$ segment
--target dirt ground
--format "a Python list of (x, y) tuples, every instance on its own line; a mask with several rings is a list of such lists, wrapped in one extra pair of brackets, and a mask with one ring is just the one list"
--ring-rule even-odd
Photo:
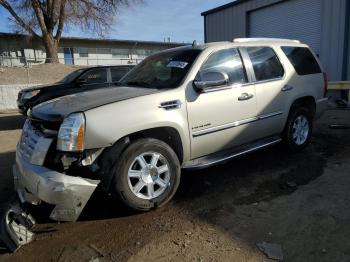
[[(269, 261), (257, 248), (256, 243), (264, 242), (281, 244), (285, 261), (350, 261), (350, 190), (350, 129), (330, 129), (328, 124), (345, 124), (350, 126), (350, 110), (330, 110), (314, 125), (314, 137), (311, 145), (298, 155), (289, 153), (280, 145), (241, 157), (222, 165), (199, 171), (183, 172), (180, 188), (173, 201), (163, 208), (147, 213), (138, 214), (127, 212), (118, 202), (98, 191), (91, 198), (86, 209), (77, 223), (57, 223), (47, 220), (43, 214), (45, 207), (36, 207), (32, 212), (39, 223), (35, 228), (36, 240), (13, 254), (8, 254), (4, 249), (0, 255), (0, 261), (252, 261)], [(15, 145), (20, 133), (23, 118), (16, 114), (0, 116), (0, 201), (5, 201), (12, 191), (11, 165), (14, 160)]]
[(0, 73), (1, 85), (12, 84), (39, 84), (52, 83), (57, 82), (62, 79), (68, 74), (73, 71), (82, 67), (80, 66), (71, 65), (55, 64), (41, 64), (39, 65), (34, 65), (30, 68), (20, 67), (11, 67), (13, 68), (4, 67), (0, 68)]

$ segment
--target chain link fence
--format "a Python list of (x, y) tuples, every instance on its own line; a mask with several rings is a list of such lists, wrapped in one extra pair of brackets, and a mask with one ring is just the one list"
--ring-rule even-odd
[(95, 66), (124, 65), (138, 65), (144, 58), (131, 59), (115, 58), (111, 58), (89, 57), (59, 58), (59, 63), (45, 63), (47, 59), (45, 58), (18, 57), (4, 56), (0, 56), (0, 85), (26, 84), (27, 85), (53, 83), (58, 81), (73, 71), (83, 67)]

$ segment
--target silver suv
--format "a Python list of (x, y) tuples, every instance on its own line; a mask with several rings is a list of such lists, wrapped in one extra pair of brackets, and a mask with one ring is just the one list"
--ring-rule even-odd
[(179, 185), (181, 170), (207, 167), (282, 141), (292, 151), (300, 151), (310, 142), (312, 131), (312, 121), (321, 115), (327, 104), (326, 92), (327, 80), (318, 59), (306, 45), (294, 40), (274, 39), (235, 39), (234, 41), (190, 46), (172, 49), (150, 56), (132, 70), (113, 88), (91, 91), (67, 96), (46, 102), (33, 108), (23, 130), (22, 136), (17, 148), (16, 161), (13, 170), (17, 192), (22, 202), (36, 203), (43, 201), (55, 206), (50, 216), (54, 220), (75, 221), (98, 185), (115, 195), (130, 208), (145, 211), (164, 205), (173, 197)]

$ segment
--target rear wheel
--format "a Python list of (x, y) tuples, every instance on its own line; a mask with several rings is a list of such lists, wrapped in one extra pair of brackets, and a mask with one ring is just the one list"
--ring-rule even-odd
[(170, 146), (160, 140), (148, 138), (149, 139), (141, 139), (131, 144), (124, 152), (121, 156), (118, 167), (115, 174), (113, 186), (117, 194), (124, 203), (129, 207), (136, 210), (146, 211), (163, 205), (171, 199), (177, 190), (180, 180), (180, 164), (177, 156)]
[(312, 134), (312, 114), (307, 108), (301, 107), (299, 108), (294, 108), (289, 115), (283, 136), (285, 143), (290, 150), (296, 152), (301, 150), (305, 148), (310, 142)]

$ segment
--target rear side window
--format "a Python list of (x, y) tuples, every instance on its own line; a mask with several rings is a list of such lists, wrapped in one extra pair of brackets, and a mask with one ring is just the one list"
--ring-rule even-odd
[(111, 68), (112, 83), (113, 82), (117, 82), (131, 69), (127, 67), (117, 67), (115, 68)]
[(271, 47), (247, 47), (246, 49), (251, 60), (253, 67), (256, 79), (256, 81), (262, 81), (275, 79), (280, 78), (284, 75), (284, 71), (283, 67), (280, 62), (279, 59)]
[(226, 73), (229, 77), (229, 84), (240, 83), (246, 83), (246, 76), (245, 72), (240, 55), (237, 49), (233, 49), (227, 49), (218, 51), (210, 55), (208, 59), (204, 63), (201, 68), (197, 77), (200, 79), (203, 74), (207, 72), (219, 72)]
[(321, 73), (321, 69), (314, 56), (308, 48), (304, 47), (282, 47), (283, 52), (284, 52), (295, 69), (298, 75), (303, 75), (316, 74)]

